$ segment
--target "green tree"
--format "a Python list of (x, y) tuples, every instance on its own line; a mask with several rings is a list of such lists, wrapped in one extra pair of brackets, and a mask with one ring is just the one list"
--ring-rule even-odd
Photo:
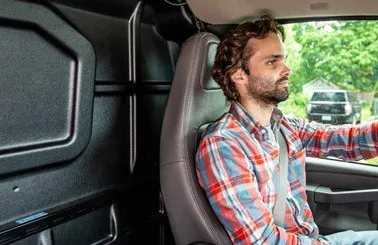
[(292, 93), (300, 93), (303, 85), (308, 82), (319, 77), (322, 77), (346, 89), (361, 91), (372, 91), (378, 78), (378, 21), (330, 21), (326, 22), (313, 22), (292, 24), (286, 26), (287, 37), (286, 44), (288, 51), (288, 63), (294, 72), (291, 78), (291, 89)]

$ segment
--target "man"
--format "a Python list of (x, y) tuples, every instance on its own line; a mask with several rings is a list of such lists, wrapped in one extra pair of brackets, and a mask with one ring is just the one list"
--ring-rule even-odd
[[(271, 16), (262, 16), (258, 21), (245, 23), (230, 31), (223, 41), (219, 44), (213, 69), (213, 76), (231, 102), (230, 111), (206, 129), (202, 137), (196, 157), (197, 171), (200, 184), (205, 191), (211, 206), (228, 233), (233, 243), (238, 244), (353, 244), (360, 241), (364, 244), (378, 244), (378, 231), (357, 232), (349, 231), (321, 237), (307, 201), (305, 186), (305, 155), (317, 157), (335, 156), (350, 160), (358, 160), (378, 156), (378, 142), (373, 142), (378, 129), (378, 122), (356, 127), (350, 125), (340, 127), (310, 123), (301, 119), (285, 118), (276, 106), (289, 97), (288, 82), (291, 72), (285, 63), (284, 33), (283, 28), (277, 25)], [(286, 140), (288, 155), (288, 179), (284, 221), (282, 227), (276, 225), (273, 215), (273, 211), (278, 193), (280, 167), (279, 162), (279, 145), (276, 138), (279, 129)]]

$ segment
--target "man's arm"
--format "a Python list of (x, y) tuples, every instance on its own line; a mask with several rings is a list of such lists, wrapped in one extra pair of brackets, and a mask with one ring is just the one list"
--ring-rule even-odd
[(197, 172), (199, 179), (201, 185), (205, 191), (210, 203), (218, 218), (226, 229), (234, 244), (322, 244), (318, 241), (308, 237), (286, 232), (283, 228), (277, 227), (274, 223), (272, 214), (263, 202), (252, 164), (258, 164), (256, 163), (250, 164), (250, 160), (238, 144), (234, 141), (220, 137), (212, 137), (202, 140), (196, 157), (197, 163)]
[(289, 119), (294, 127), (295, 127), (302, 141), (303, 146), (306, 147), (307, 154), (308, 156), (324, 158), (328, 156), (332, 156), (349, 161), (353, 161), (372, 158), (378, 156), (378, 123), (377, 121), (355, 126), (357, 125), (341, 125), (337, 126), (333, 125), (327, 125), (315, 123), (310, 123), (306, 120), (300, 119)]

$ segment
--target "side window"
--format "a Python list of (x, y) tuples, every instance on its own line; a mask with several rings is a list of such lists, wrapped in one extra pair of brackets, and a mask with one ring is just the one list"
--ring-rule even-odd
[[(358, 124), (378, 119), (378, 52), (376, 40), (378, 35), (378, 21), (372, 20), (359, 20), (357, 21), (324, 21), (289, 24), (285, 25), (286, 37), (285, 44), (288, 55), (287, 64), (292, 70), (292, 75), (290, 79), (290, 96), (288, 100), (280, 104), (280, 108), (287, 115), (324, 123), (339, 125), (344, 124)], [(378, 165), (378, 158), (364, 161), (362, 163)]]

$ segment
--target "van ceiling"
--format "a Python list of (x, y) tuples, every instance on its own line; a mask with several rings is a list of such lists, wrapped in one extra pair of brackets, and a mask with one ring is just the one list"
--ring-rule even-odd
[(263, 13), (269, 13), (278, 19), (291, 19), (317, 17), (344, 16), (378, 16), (378, 0), (328, 0), (324, 1), (320, 0), (249, 0), (205, 0), (187, 0), (188, 5), (194, 14), (202, 21), (212, 24), (224, 24), (239, 23), (245, 20), (255, 19)]

